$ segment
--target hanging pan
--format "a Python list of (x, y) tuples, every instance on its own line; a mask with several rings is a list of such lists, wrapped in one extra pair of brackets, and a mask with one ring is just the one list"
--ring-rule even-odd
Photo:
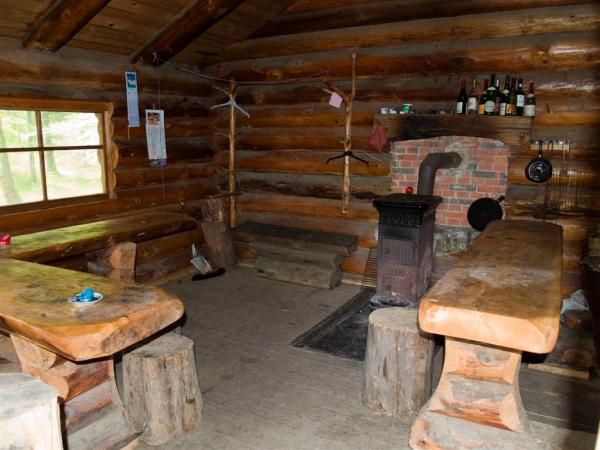
[(503, 219), (503, 210), (500, 204), (504, 199), (504, 195), (497, 199), (487, 198), (481, 198), (473, 202), (470, 206), (468, 210), (467, 216), (469, 224), (477, 231), (483, 231), (487, 225), (491, 221)]
[(525, 175), (528, 180), (535, 183), (545, 183), (551, 178), (552, 174), (552, 166), (549, 160), (542, 157), (542, 151), (543, 141), (539, 141), (539, 146), (538, 153), (537, 157), (532, 160), (528, 164), (525, 169)]

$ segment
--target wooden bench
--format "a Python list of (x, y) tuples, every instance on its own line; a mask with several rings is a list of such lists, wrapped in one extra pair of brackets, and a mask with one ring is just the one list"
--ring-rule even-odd
[[(170, 261), (173, 270), (180, 269), (182, 264), (189, 265), (193, 236), (190, 232), (197, 228), (196, 220), (185, 214), (158, 211), (136, 213), (129, 216), (113, 218), (95, 222), (17, 236), (13, 237), (10, 249), (0, 252), (1, 256), (27, 261), (63, 266), (87, 272), (89, 263), (96, 265), (111, 265), (111, 252), (116, 249), (115, 245), (121, 243), (135, 243), (138, 248), (138, 255), (128, 256), (137, 260), (135, 271), (136, 281), (146, 281), (152, 276), (152, 270), (147, 266), (154, 256), (168, 259), (183, 254), (177, 261)], [(161, 255), (162, 241), (168, 239), (165, 243), (175, 254)], [(105, 274), (101, 266), (96, 273)], [(133, 278), (125, 275), (124, 279)], [(162, 271), (157, 276), (163, 275)]]
[[(23, 371), (37, 377), (54, 387), (63, 401), (67, 445), (70, 450), (97, 448), (123, 448), (135, 442), (140, 434), (132, 428), (118, 394), (114, 378), (113, 358), (115, 354), (151, 336), (179, 319), (183, 313), (183, 306), (179, 299), (163, 290), (147, 286), (126, 284), (94, 275), (0, 257), (0, 330), (10, 334)], [(88, 287), (104, 294), (104, 300), (92, 305), (80, 305), (69, 303), (67, 298)]]
[(562, 233), (561, 226), (543, 222), (506, 220), (492, 222), (448, 272), (423, 298), (419, 310), (419, 324), (424, 331), (446, 336), (446, 352), (443, 373), (436, 391), (421, 411), (412, 428), (410, 444), (413, 449), (461, 449), (483, 448), (492, 441), (500, 449), (539, 448), (527, 433), (527, 418), (520, 399), (518, 377), (522, 352), (547, 353), (553, 349), (558, 336), (561, 301)]

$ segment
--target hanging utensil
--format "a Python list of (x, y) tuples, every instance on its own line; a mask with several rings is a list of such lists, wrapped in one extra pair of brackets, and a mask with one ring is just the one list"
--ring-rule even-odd
[(497, 199), (487, 198), (481, 198), (473, 202), (468, 209), (467, 218), (470, 225), (477, 231), (483, 231), (487, 225), (491, 221), (503, 219), (503, 211), (501, 203), (504, 199), (504, 195)]
[(535, 183), (545, 183), (551, 178), (552, 174), (552, 166), (549, 160), (543, 158), (542, 153), (543, 141), (538, 141), (539, 146), (538, 153), (537, 157), (532, 160), (528, 164), (525, 169), (525, 175), (528, 180)]

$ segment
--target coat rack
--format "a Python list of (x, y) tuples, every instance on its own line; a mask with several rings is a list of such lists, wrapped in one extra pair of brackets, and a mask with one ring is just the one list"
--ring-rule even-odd
[(229, 106), (229, 132), (228, 136), (229, 144), (228, 184), (228, 190), (230, 198), (230, 227), (234, 229), (237, 225), (237, 206), (236, 197), (237, 193), (236, 166), (236, 134), (237, 130), (236, 111), (237, 110), (247, 117), (251, 116), (247, 112), (238, 105), (236, 101), (236, 96), (237, 84), (234, 80), (230, 80), (228, 90), (213, 83), (212, 82), (211, 86), (227, 95), (229, 99), (226, 103), (212, 106), (211, 109)]
[(334, 159), (343, 157), (344, 161), (343, 181), (342, 202), (342, 214), (347, 215), (349, 207), (351, 182), (350, 162), (350, 158), (356, 159), (368, 165), (367, 162), (353, 154), (352, 149), (351, 133), (352, 129), (352, 113), (353, 101), (356, 95), (356, 53), (352, 53), (352, 85), (350, 95), (346, 94), (332, 81), (325, 81), (330, 90), (338, 94), (344, 100), (345, 122), (345, 138), (342, 142), (344, 146), (344, 151), (342, 155), (327, 160), (327, 163)]

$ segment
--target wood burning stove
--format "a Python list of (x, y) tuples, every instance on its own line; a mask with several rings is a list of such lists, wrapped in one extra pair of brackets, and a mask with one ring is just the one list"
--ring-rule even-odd
[(435, 210), (442, 200), (440, 196), (413, 194), (391, 194), (373, 202), (379, 213), (378, 244), (377, 292), (371, 300), (371, 307), (394, 306), (418, 307), (420, 298), (428, 288), (431, 280), (432, 268)]

